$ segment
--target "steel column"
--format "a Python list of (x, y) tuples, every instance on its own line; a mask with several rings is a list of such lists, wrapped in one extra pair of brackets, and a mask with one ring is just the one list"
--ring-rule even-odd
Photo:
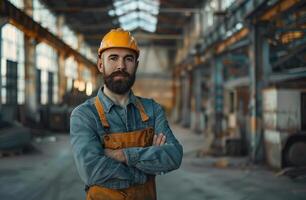
[(63, 97), (67, 89), (67, 79), (65, 75), (65, 60), (66, 58), (64, 54), (59, 54), (58, 57), (58, 68), (59, 66), (58, 75), (58, 80), (59, 88), (58, 92), (59, 98), (59, 102), (61, 102), (63, 101)]
[(183, 75), (182, 80), (182, 101), (182, 120), (181, 122), (182, 126), (187, 127), (191, 126), (190, 125), (190, 113), (191, 111), (190, 106), (191, 108), (190, 102), (191, 86), (190, 82), (191, 80), (191, 76), (190, 72), (187, 72)]
[(38, 106), (40, 102), (37, 101), (37, 96), (36, 85), (37, 81), (35, 80), (41, 77), (37, 77), (36, 68), (36, 51), (37, 41), (25, 35), (24, 38), (24, 46), (25, 52), (24, 50), (25, 62), (25, 106), (27, 118), (28, 118), (36, 122), (38, 122), (39, 118)]
[(215, 57), (213, 61), (212, 59), (211, 65), (212, 63), (213, 77), (213, 104), (214, 108), (213, 117), (213, 131), (215, 135), (213, 143), (213, 147), (215, 151), (215, 153), (221, 154), (223, 153), (222, 148), (222, 132), (223, 112), (223, 85), (224, 81), (223, 76), (223, 65), (221, 57)]
[(222, 130), (222, 125), (223, 105), (223, 81), (224, 83), (223, 76), (223, 65), (222, 61), (220, 57), (216, 57), (214, 61), (214, 99), (215, 119), (215, 129), (214, 129), (217, 136), (218, 136), (221, 134)]
[[(59, 102), (61, 102), (63, 101), (63, 97), (66, 91), (67, 84), (67, 80), (65, 74), (65, 66), (66, 54), (59, 52), (58, 53), (58, 68), (59, 66), (58, 75), (58, 80), (59, 88), (58, 92), (59, 98)], [(59, 15), (56, 20), (57, 32), (58, 35), (61, 39), (63, 36), (63, 28), (65, 20), (64, 16), (63, 15)], [(78, 47), (80, 46), (79, 44)]]
[(271, 73), (271, 67), (269, 61), (269, 45), (267, 41), (262, 35), (265, 27), (261, 24), (256, 24), (251, 27), (250, 38), (251, 43), (249, 48), (250, 68), (250, 79), (251, 83), (250, 88), (250, 121), (251, 143), (251, 156), (254, 162), (260, 162), (264, 160), (263, 143), (262, 120), (263, 119), (262, 102), (262, 96), (261, 91), (268, 83), (269, 74)]
[(175, 73), (175, 70), (173, 70), (172, 83), (172, 90), (173, 94), (172, 99), (173, 110), (172, 117), (174, 122), (177, 123), (180, 121), (181, 111), (181, 91), (182, 93), (181, 86), (181, 82), (179, 74)]
[(193, 122), (192, 123), (192, 129), (196, 132), (200, 133), (202, 131), (202, 127), (201, 125), (203, 120), (202, 105), (202, 84), (203, 68), (199, 67), (200, 68), (196, 68), (193, 73), (194, 80), (193, 87), (193, 92), (194, 106), (194, 110), (191, 112), (193, 112), (192, 117)]

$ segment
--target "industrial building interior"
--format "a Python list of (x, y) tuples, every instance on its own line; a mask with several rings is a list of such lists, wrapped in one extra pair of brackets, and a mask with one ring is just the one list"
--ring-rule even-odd
[(136, 95), (153, 99), (164, 107), (172, 131), (185, 149), (181, 166), (178, 170), (156, 177), (157, 196), (159, 200), (185, 199), (190, 200), (216, 199), (245, 200), (257, 199), (272, 200), (305, 199), (306, 195), (306, 1), (300, 0), (95, 0), (0, 0), (0, 7), (0, 163), (0, 200), (55, 200), (86, 199), (86, 193), (73, 159), (69, 138), (69, 123), (72, 110), (87, 99), (94, 97), (103, 84), (101, 73), (97, 69), (98, 50), (102, 37), (111, 29), (121, 27), (134, 35), (140, 48), (139, 65), (133, 91)]

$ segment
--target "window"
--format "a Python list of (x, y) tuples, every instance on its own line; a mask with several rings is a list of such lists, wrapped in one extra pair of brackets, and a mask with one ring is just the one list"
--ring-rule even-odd
[(90, 60), (93, 62), (96, 62), (97, 58), (97, 52), (96, 54), (92, 52), (92, 51), (88, 45), (84, 42), (82, 43), (81, 44), (80, 52), (84, 55)]
[(72, 47), (72, 48), (77, 49), (78, 41), (76, 34), (67, 26), (64, 26), (63, 29), (63, 40)]
[(84, 81), (85, 81), (84, 89), (87, 95), (90, 96), (92, 93), (93, 87), (92, 89), (91, 77), (91, 73), (89, 69), (83, 68), (82, 76)]
[[(1, 79), (2, 83), (1, 94), (1, 99), (3, 104), (7, 103), (8, 97), (9, 92), (7, 87), (10, 87), (8, 83), (8, 78), (11, 81), (16, 81), (12, 79), (16, 77), (17, 87), (17, 96), (16, 96), (18, 104), (23, 104), (25, 99), (25, 83), (24, 76), (25, 78), (24, 55), (24, 34), (14, 26), (10, 24), (6, 24), (2, 29), (2, 44), (1, 49), (2, 47), (1, 68)], [(16, 66), (16, 70), (13, 72), (8, 72), (7, 69), (8, 65)], [(15, 74), (17, 75), (12, 75)]]
[(13, 4), (15, 6), (20, 9), (23, 9), (24, 5), (24, 0), (9, 0), (9, 2)]
[(56, 51), (50, 46), (44, 43), (41, 43), (37, 45), (36, 50), (37, 53), (36, 58), (37, 69), (41, 70), (40, 71), (39, 75), (40, 81), (40, 85), (38, 88), (38, 94), (40, 93), (41, 94), (40, 99), (40, 103), (42, 104), (53, 103), (57, 103), (58, 101), (58, 56)]
[(236, 0), (225, 0), (221, 1), (222, 3), (221, 2), (222, 10), (225, 10), (231, 6)]
[(65, 62), (65, 75), (67, 78), (67, 91), (71, 91), (72, 87), (73, 89), (74, 80), (77, 80), (78, 78), (78, 69), (77, 71), (78, 64), (74, 59), (73, 57), (69, 57)]
[(204, 10), (204, 17), (203, 15), (204, 19), (203, 20), (205, 29), (207, 29), (213, 25), (214, 21), (214, 13), (218, 8), (218, 2), (215, 0), (210, 0), (212, 1), (208, 1), (205, 5)]
[(86, 85), (86, 93), (89, 97), (92, 93), (93, 91), (93, 86), (91, 82), (87, 82)]
[(57, 35), (57, 32), (56, 19), (55, 15), (49, 11), (45, 5), (40, 2), (40, 0), (33, 0), (33, 16), (34, 20), (40, 23), (43, 27), (47, 29), (54, 34)]

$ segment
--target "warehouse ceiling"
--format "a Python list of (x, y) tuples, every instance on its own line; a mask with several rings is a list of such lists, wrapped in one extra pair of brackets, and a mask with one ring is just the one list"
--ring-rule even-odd
[(84, 35), (85, 41), (95, 49), (100, 43), (102, 36), (112, 28), (117, 27), (122, 27), (132, 31), (141, 45), (149, 45), (153, 43), (157, 45), (161, 45), (175, 48), (178, 40), (182, 40), (183, 27), (191, 18), (194, 13), (198, 12), (203, 0), (189, 0), (187, 4), (185, 0), (98, 0), (64, 0), (60, 1), (56, 0), (43, 0), (50, 10), (59, 15), (64, 15), (67, 23), (72, 29)]

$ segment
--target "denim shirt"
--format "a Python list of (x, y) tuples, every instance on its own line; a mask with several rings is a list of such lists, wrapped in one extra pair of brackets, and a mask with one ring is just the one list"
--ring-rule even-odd
[[(102, 125), (97, 111), (94, 104), (94, 98), (89, 99), (74, 109), (71, 115), (70, 124), (70, 135), (73, 154), (80, 177), (87, 186), (97, 185), (114, 189), (124, 189), (136, 184), (142, 184), (146, 182), (149, 175), (153, 175), (162, 174), (179, 168), (182, 160), (183, 149), (181, 145), (174, 136), (169, 126), (164, 112), (161, 106), (153, 100), (134, 96), (133, 92), (130, 92), (127, 107), (122, 107), (117, 105), (100, 90), (97, 95), (104, 107), (106, 117), (110, 126), (109, 133), (122, 132), (128, 132), (149, 127), (153, 127), (156, 134), (163, 133), (166, 137), (166, 141), (165, 145), (157, 146), (124, 148), (123, 151), (127, 160), (127, 164), (115, 160), (105, 155), (103, 147), (103, 136), (107, 134)], [(146, 122), (142, 122), (140, 114), (136, 106), (136, 98), (139, 98), (149, 118)]]

